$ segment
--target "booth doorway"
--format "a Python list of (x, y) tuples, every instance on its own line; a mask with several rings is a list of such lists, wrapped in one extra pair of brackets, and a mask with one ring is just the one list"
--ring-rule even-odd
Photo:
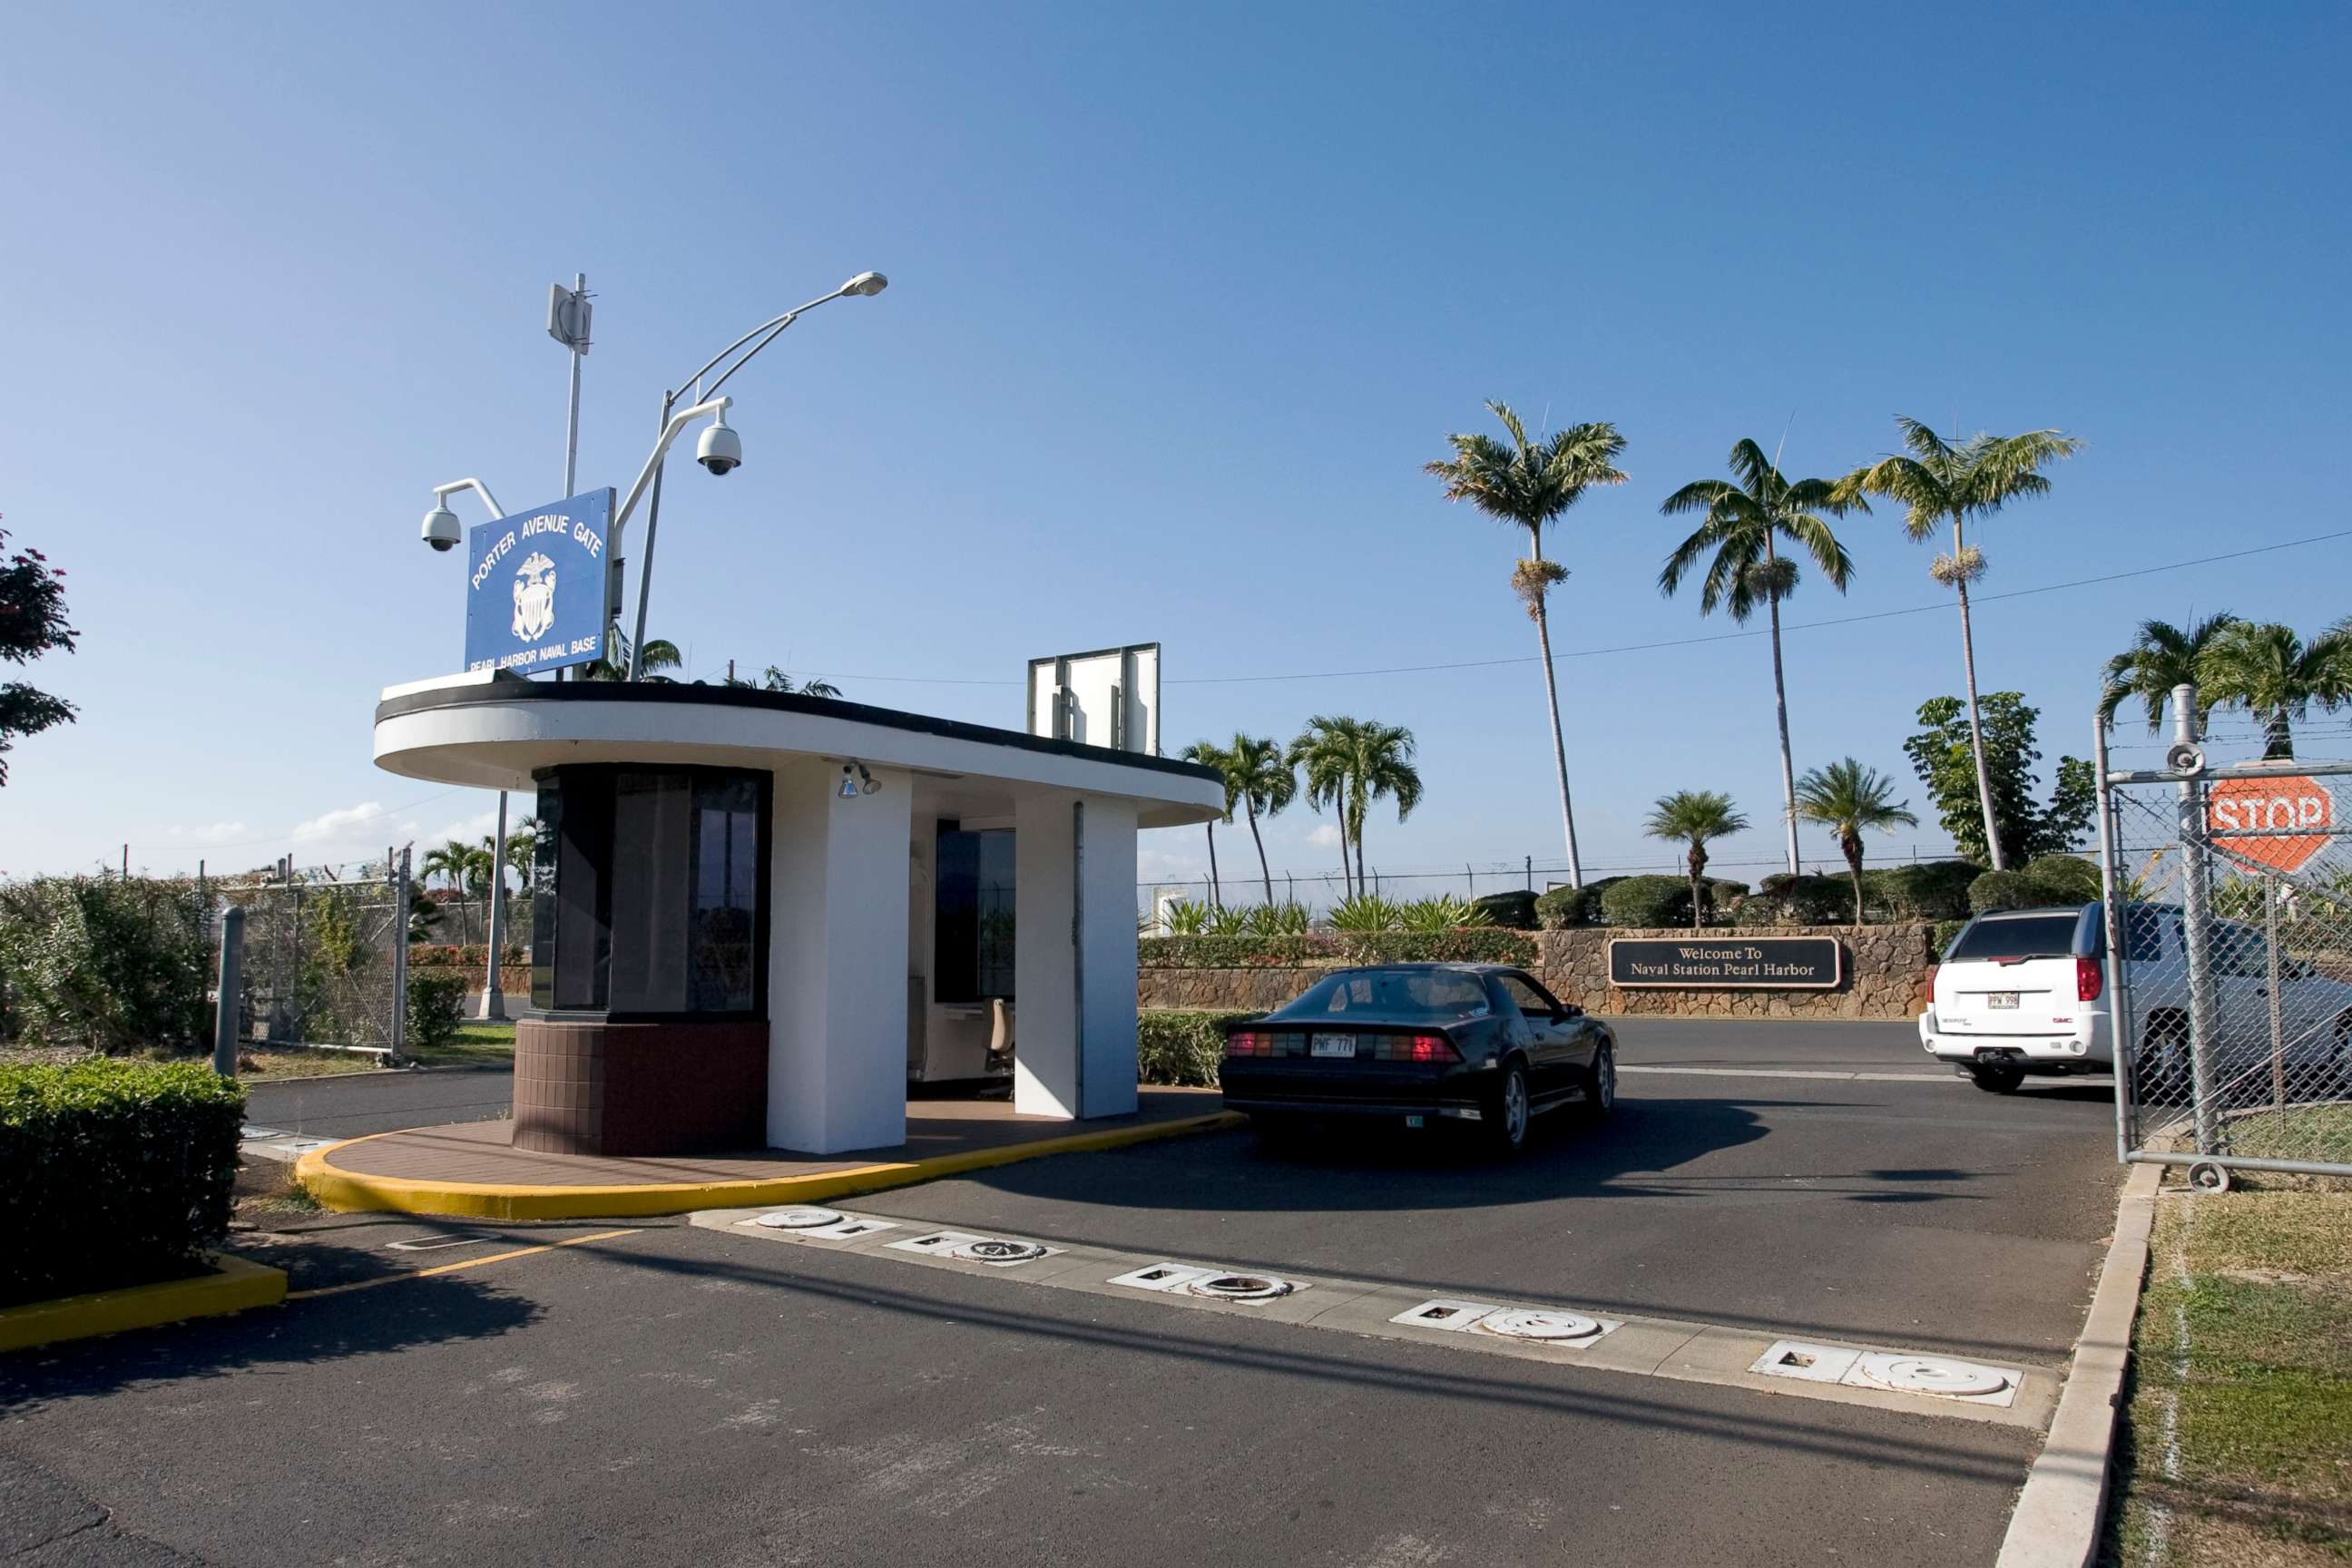
[(1019, 1012), (1014, 988), (1018, 892), (1014, 830), (1008, 822), (941, 816), (931, 820), (928, 844), (919, 831), (909, 851), (907, 1080), (909, 1100), (1009, 1098), (1013, 1091)]

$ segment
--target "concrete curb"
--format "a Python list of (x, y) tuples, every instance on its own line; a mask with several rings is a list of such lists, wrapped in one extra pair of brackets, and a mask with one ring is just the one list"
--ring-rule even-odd
[(228, 1254), (211, 1255), (212, 1272), (193, 1278), (86, 1294), (0, 1309), (0, 1353), (277, 1304), (286, 1298), (288, 1283), (286, 1272)]
[(334, 1152), (370, 1139), (355, 1139), (304, 1154), (295, 1164), (295, 1179), (325, 1207), (341, 1212), (393, 1212), (506, 1220), (628, 1217), (681, 1214), (708, 1209), (812, 1202), (918, 1184), (1020, 1161), (1063, 1153), (1097, 1151), (1240, 1125), (1246, 1120), (1237, 1112), (1220, 1113), (1004, 1145), (910, 1162), (892, 1162), (793, 1177), (757, 1181), (572, 1186), (438, 1182), (371, 1175), (341, 1170), (330, 1162)]
[(2086, 1568), (2096, 1557), (2111, 1476), (2111, 1460), (2140, 1295), (2162, 1166), (2138, 1163), (2123, 1186), (2113, 1238), (2043, 1449), (2032, 1467), (2011, 1517), (1995, 1568)]

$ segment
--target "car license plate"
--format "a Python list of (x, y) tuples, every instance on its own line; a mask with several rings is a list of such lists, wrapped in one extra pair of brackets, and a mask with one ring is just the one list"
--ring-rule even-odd
[(1409, 1129), (1419, 1129), (1423, 1127), (1425, 1123), (1425, 1116), (1419, 1114), (1409, 1114), (1403, 1117), (1403, 1125)]
[(1331, 1034), (1318, 1033), (1312, 1037), (1310, 1053), (1314, 1058), (1353, 1058), (1356, 1054), (1356, 1037), (1350, 1034)]
[(1996, 1010), (2016, 1010), (2020, 1004), (2020, 992), (1995, 992), (1987, 994), (1988, 1007)]

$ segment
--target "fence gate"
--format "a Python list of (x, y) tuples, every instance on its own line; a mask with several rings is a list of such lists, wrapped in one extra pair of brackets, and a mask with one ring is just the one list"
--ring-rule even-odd
[(2226, 1188), (2232, 1168), (2352, 1175), (2352, 763), (2258, 763), (2208, 768), (2195, 743), (2176, 742), (2159, 770), (2109, 772), (2103, 737), (2100, 756), (2102, 845), (2116, 1058), (2119, 1152), (2125, 1160), (2187, 1164), (2196, 1184)]
[(374, 867), (342, 880), (327, 874), (225, 889), (224, 897), (246, 910), (242, 1037), (251, 1043), (356, 1047), (398, 1053), (406, 929), (397, 866), (390, 878)]

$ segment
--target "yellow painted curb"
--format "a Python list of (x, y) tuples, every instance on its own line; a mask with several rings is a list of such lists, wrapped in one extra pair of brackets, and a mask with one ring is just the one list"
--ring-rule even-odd
[(342, 1212), (394, 1212), (505, 1220), (646, 1216), (790, 1202), (811, 1202), (908, 1185), (1036, 1157), (1110, 1149), (1163, 1138), (1240, 1125), (1246, 1119), (1235, 1111), (997, 1146), (913, 1162), (894, 1162), (769, 1180), (619, 1185), (538, 1185), (444, 1182), (353, 1173), (333, 1167), (325, 1157), (364, 1138), (307, 1152), (297, 1162), (294, 1179), (325, 1207)]
[(64, 1298), (0, 1309), (0, 1352), (13, 1351), (278, 1304), (288, 1293), (286, 1272), (228, 1254), (211, 1255), (212, 1272), (196, 1277)]

